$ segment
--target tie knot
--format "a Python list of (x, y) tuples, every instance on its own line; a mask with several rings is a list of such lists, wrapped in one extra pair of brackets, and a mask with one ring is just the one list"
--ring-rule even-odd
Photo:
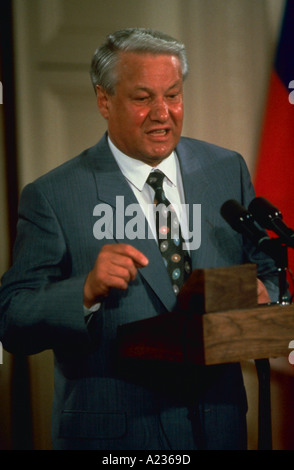
[(155, 170), (151, 172), (150, 173), (146, 181), (150, 186), (154, 189), (155, 193), (154, 203), (157, 205), (162, 203), (166, 205), (168, 207), (170, 203), (166, 197), (162, 186), (163, 184), (163, 180), (165, 176), (164, 173), (159, 170)]
[(163, 181), (163, 180), (165, 176), (160, 170), (155, 170), (151, 172), (150, 173), (146, 181), (148, 185), (149, 184), (156, 192), (158, 189), (162, 189)]

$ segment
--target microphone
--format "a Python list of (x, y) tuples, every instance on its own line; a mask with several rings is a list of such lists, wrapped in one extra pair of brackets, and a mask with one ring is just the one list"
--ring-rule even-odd
[(255, 224), (252, 214), (236, 201), (234, 200), (228, 200), (222, 205), (221, 210), (221, 215), (232, 228), (239, 233), (243, 234), (253, 241), (253, 243), (259, 247), (260, 249), (269, 253), (269, 248), (266, 246), (268, 241), (270, 241), (269, 236), (263, 231), (258, 228)]
[(294, 231), (286, 225), (283, 221), (283, 217), (279, 209), (272, 205), (269, 201), (262, 197), (257, 197), (249, 204), (249, 209), (259, 224), (266, 229), (274, 231), (286, 245), (294, 247)]
[(221, 214), (222, 216), (234, 230), (248, 237), (258, 248), (269, 256), (274, 260), (279, 273), (279, 302), (282, 304), (288, 304), (287, 286), (286, 277), (286, 270), (288, 265), (287, 250), (286, 245), (281, 245), (281, 238), (270, 239), (266, 232), (257, 226), (253, 217), (252, 213), (247, 210), (235, 200), (228, 200), (221, 206)]

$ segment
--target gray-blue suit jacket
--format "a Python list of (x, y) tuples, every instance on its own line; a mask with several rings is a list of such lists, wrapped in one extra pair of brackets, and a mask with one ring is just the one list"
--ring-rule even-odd
[[(124, 206), (137, 202), (132, 191), (119, 169), (104, 136), (98, 144), (29, 185), (23, 190), (19, 207), (18, 233), (14, 251), (14, 264), (4, 276), (0, 293), (1, 309), (1, 340), (5, 348), (14, 353), (33, 354), (49, 348), (55, 352), (55, 385), (52, 426), (53, 447), (57, 449), (185, 449), (205, 448), (209, 449), (242, 448), (246, 445), (246, 397), (239, 363), (216, 366), (198, 366), (142, 363), (123, 366), (117, 359), (116, 338), (118, 325), (167, 313), (175, 307), (176, 299), (155, 241), (151, 239), (96, 239), (92, 230), (97, 219), (93, 214), (94, 207), (101, 203), (111, 205), (115, 219), (116, 195), (124, 196)], [(241, 156), (234, 152), (193, 139), (182, 138), (176, 149), (181, 168), (186, 201), (192, 209), (193, 204), (201, 204), (201, 247), (191, 253), (193, 269), (234, 265), (250, 261), (258, 264), (258, 274), (267, 286), (273, 301), (277, 299), (278, 293), (276, 273), (273, 262), (257, 250), (229, 227), (220, 214), (220, 207), (227, 199), (235, 199), (247, 207), (254, 194), (247, 168)], [(102, 244), (118, 242), (131, 243), (149, 258), (149, 265), (142, 269), (126, 291), (114, 290), (86, 325), (83, 312), (83, 286), (88, 272), (93, 266)]]

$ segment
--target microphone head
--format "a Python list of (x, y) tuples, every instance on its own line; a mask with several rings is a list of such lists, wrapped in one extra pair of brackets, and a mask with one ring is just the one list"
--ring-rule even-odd
[(220, 211), (222, 216), (231, 227), (237, 232), (242, 233), (244, 228), (244, 224), (246, 224), (249, 222), (253, 222), (253, 219), (251, 213), (235, 200), (227, 200), (221, 207)]
[(258, 223), (265, 228), (270, 230), (272, 227), (272, 221), (276, 219), (282, 219), (282, 215), (279, 209), (274, 206), (267, 200), (263, 197), (257, 197), (253, 199), (249, 205), (249, 209), (255, 218)]
[(265, 231), (260, 230), (260, 229), (255, 223), (255, 221), (251, 213), (243, 206), (234, 200), (227, 200), (222, 206), (220, 211), (222, 216), (233, 229), (249, 239), (258, 247), (263, 251), (267, 252), (270, 256), (272, 255), (271, 250), (269, 250), (268, 244), (269, 238)]

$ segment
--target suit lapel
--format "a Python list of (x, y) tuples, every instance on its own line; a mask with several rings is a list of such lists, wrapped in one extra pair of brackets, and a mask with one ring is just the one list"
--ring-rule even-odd
[[(113, 225), (114, 229), (113, 238), (119, 243), (123, 243), (130, 244), (146, 255), (149, 260), (149, 265), (140, 270), (140, 274), (151, 287), (164, 304), (169, 312), (173, 309), (176, 301), (176, 297), (173, 291), (169, 278), (156, 242), (154, 239), (148, 238), (147, 222), (144, 215), (132, 190), (122, 174), (108, 146), (106, 136), (95, 146), (91, 149), (88, 160), (88, 164), (92, 169), (95, 179), (98, 198), (99, 202), (110, 205), (113, 209)], [(118, 234), (122, 232), (121, 227), (116, 227), (116, 220), (122, 220), (122, 214), (120, 213), (116, 216), (118, 199), (119, 201), (119, 210), (126, 207), (131, 204), (137, 204), (139, 217), (144, 220), (146, 229), (144, 238), (139, 238), (129, 239), (125, 232), (118, 237)], [(128, 219), (124, 216), (125, 223)]]
[[(185, 198), (185, 203), (188, 204), (189, 214), (189, 232), (195, 236), (195, 231), (198, 230), (203, 231), (204, 220), (203, 219), (203, 215), (201, 212), (201, 220), (195, 220), (195, 214), (193, 211), (193, 204), (201, 204), (203, 200), (205, 200), (205, 194), (209, 189), (210, 184), (202, 167), (200, 158), (197, 158), (197, 141), (194, 141), (193, 149), (187, 145), (184, 144), (182, 139), (181, 139), (176, 149), (180, 164)], [(192, 249), (190, 253), (192, 264), (192, 269), (196, 269), (198, 264), (198, 249)]]

